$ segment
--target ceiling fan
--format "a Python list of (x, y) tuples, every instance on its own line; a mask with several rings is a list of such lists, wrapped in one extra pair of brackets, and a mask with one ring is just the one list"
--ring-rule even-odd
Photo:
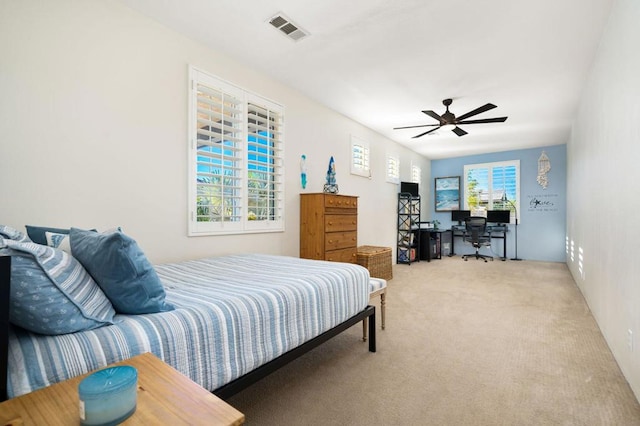
[(422, 110), (423, 113), (437, 120), (439, 124), (429, 124), (394, 128), (394, 130), (424, 127), (435, 127), (412, 138), (418, 138), (435, 131), (444, 126), (450, 127), (453, 132), (460, 137), (469, 133), (457, 126), (459, 125), (493, 123), (502, 122), (506, 121), (508, 117), (501, 117), (484, 119), (468, 120), (466, 119), (497, 107), (495, 104), (488, 103), (467, 113), (457, 117), (449, 111), (449, 107), (452, 103), (452, 99), (446, 99), (442, 101), (446, 108), (446, 112), (440, 115), (430, 110)]

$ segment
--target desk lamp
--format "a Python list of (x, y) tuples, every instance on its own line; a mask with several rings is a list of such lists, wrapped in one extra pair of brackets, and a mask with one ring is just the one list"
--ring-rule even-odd
[(507, 202), (512, 206), (513, 206), (515, 213), (515, 257), (510, 259), (516, 261), (520, 261), (523, 259), (518, 258), (517, 250), (518, 244), (518, 238), (517, 234), (518, 224), (518, 216), (517, 209), (514, 203), (507, 198), (506, 192), (504, 192), (502, 196), (502, 200), (503, 202)]

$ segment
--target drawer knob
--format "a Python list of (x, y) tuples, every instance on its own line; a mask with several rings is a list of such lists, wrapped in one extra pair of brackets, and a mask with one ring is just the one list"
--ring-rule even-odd
[(331, 221), (328, 222), (329, 225), (333, 225), (333, 222)]

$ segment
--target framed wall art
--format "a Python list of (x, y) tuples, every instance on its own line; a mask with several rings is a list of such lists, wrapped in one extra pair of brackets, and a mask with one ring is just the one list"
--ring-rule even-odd
[(435, 211), (440, 212), (445, 211), (460, 210), (460, 176), (454, 176), (452, 177), (445, 177), (435, 178)]

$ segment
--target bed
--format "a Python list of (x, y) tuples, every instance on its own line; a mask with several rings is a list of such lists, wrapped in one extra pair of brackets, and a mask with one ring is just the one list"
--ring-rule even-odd
[(0, 392), (0, 400), (11, 398), (146, 352), (151, 352), (202, 386), (224, 399), (229, 397), (348, 328), (366, 319), (370, 322), (369, 352), (375, 352), (375, 308), (369, 305), (369, 272), (359, 265), (258, 254), (246, 254), (188, 261), (154, 266), (166, 292), (166, 301), (176, 309), (165, 312), (130, 315), (116, 314), (111, 324), (87, 330), (58, 335), (43, 335), (25, 330), (10, 323), (9, 306), (11, 263), (17, 256), (0, 256)]

